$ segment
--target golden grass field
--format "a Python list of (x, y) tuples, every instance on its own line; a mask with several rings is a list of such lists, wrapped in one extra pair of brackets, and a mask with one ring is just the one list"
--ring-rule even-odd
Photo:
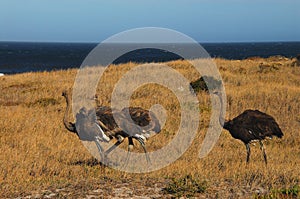
[[(223, 130), (221, 136), (211, 152), (202, 159), (198, 159), (198, 152), (209, 124), (211, 106), (209, 94), (202, 92), (197, 93), (201, 117), (198, 132), (195, 139), (189, 149), (177, 161), (162, 169), (148, 173), (138, 174), (127, 173), (112, 169), (98, 164), (76, 135), (69, 133), (65, 128), (62, 121), (66, 106), (65, 101), (61, 94), (63, 90), (72, 88), (77, 73), (76, 69), (48, 72), (26, 73), (0, 77), (0, 86), (1, 90), (0, 101), (0, 151), (0, 198), (9, 198), (30, 196), (40, 198), (46, 197), (61, 198), (101, 198), (116, 197), (125, 198), (143, 196), (151, 198), (193, 197), (206, 198), (300, 198), (300, 67), (292, 67), (289, 59), (264, 59), (256, 58), (243, 60), (232, 60), (214, 59), (223, 79), (227, 96), (227, 109), (226, 118), (233, 118), (247, 109), (258, 109), (273, 116), (279, 124), (284, 134), (282, 139), (265, 140), (265, 144), (268, 157), (268, 165), (265, 166), (261, 152), (258, 145), (251, 147), (250, 163), (246, 165), (246, 150), (244, 144), (240, 141), (233, 139), (227, 131)], [(171, 140), (178, 127), (180, 108), (175, 96), (165, 88), (153, 85), (141, 86), (132, 96), (130, 105), (148, 108), (154, 103), (159, 102), (167, 111), (168, 118), (165, 125), (160, 134), (148, 140), (146, 144), (150, 152), (156, 150)], [(97, 91), (104, 105), (109, 105), (110, 94), (115, 84), (124, 73), (138, 64), (132, 63), (115, 66), (113, 65), (108, 68), (100, 82)], [(174, 61), (166, 63), (192, 81), (200, 77), (186, 61)], [(137, 143), (134, 150), (143, 151)], [(121, 146), (126, 150), (126, 140)]]

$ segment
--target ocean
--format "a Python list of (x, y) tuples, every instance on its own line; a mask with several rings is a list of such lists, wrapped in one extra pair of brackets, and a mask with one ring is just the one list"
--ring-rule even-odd
[[(97, 44), (93, 43), (49, 43), (27, 42), (0, 42), (0, 73), (11, 74), (26, 72), (47, 71), (74, 68), (79, 68), (84, 59), (88, 54)], [(278, 55), (288, 57), (295, 57), (300, 54), (300, 42), (261, 42), (257, 43), (201, 43), (202, 47), (208, 52), (211, 57), (217, 57), (227, 59), (245, 59), (249, 57), (266, 57)], [(141, 49), (127, 53), (112, 62), (116, 64), (132, 61), (133, 62), (160, 62), (181, 59), (181, 57), (177, 55), (167, 51), (156, 49)]]

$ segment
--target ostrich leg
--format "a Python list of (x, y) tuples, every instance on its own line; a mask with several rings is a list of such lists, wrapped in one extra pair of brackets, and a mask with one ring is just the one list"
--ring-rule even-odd
[(99, 140), (100, 139), (96, 137), (94, 143), (95, 141), (95, 143), (97, 147), (102, 161), (106, 161), (104, 160), (105, 158), (103, 155), (103, 149), (100, 144)]
[(123, 167), (127, 167), (129, 160), (131, 152), (131, 150), (133, 147), (134, 143), (133, 142), (133, 138), (132, 137), (128, 137), (128, 150), (127, 155), (125, 161), (125, 163)]
[(146, 159), (148, 164), (151, 164), (151, 162), (148, 154), (146, 148), (144, 141), (142, 138), (139, 138), (137, 139), (143, 148), (145, 153)]
[(265, 148), (261, 140), (259, 141), (260, 145), (260, 149), (262, 150), (265, 163), (267, 166), (267, 156), (265, 150)]
[(111, 152), (117, 147), (124, 141), (124, 138), (123, 137), (119, 135), (118, 137), (117, 135), (118, 139), (117, 142), (115, 144), (105, 151), (105, 156), (106, 156)]
[(249, 163), (250, 155), (251, 151), (250, 153), (250, 146), (248, 142), (246, 145), (247, 153), (247, 155), (246, 162)]

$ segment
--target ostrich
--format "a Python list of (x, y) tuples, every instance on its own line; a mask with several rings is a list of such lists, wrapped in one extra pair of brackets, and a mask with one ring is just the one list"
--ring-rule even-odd
[[(67, 105), (65, 114), (63, 120), (64, 125), (66, 129), (73, 133), (74, 133), (83, 141), (94, 141), (96, 145), (101, 156), (102, 156), (103, 152), (103, 150), (100, 144), (100, 142), (104, 141), (109, 143), (110, 139), (104, 132), (101, 128), (98, 123), (94, 122), (97, 118), (92, 118), (92, 115), (88, 113), (88, 112), (85, 108), (81, 108), (79, 112), (79, 113), (76, 114), (76, 119), (77, 123), (72, 123), (67, 121), (68, 115), (70, 108), (70, 99), (68, 94), (65, 90), (62, 94), (66, 99), (66, 101)], [(79, 134), (80, 131), (80, 136)]]
[[(98, 106), (95, 110), (91, 110), (87, 111), (85, 108), (81, 108), (79, 112), (76, 115), (76, 123), (69, 122), (67, 121), (68, 115), (70, 108), (70, 97), (67, 91), (64, 91), (62, 95), (65, 97), (67, 106), (63, 121), (66, 128), (70, 131), (77, 134), (78, 137), (82, 140), (95, 141), (100, 154), (105, 154), (100, 158), (106, 158), (108, 154), (114, 150), (118, 146), (123, 142), (125, 138), (128, 138), (128, 153), (126, 158), (126, 162), (129, 160), (130, 152), (133, 147), (133, 139), (135, 139), (140, 143), (144, 150), (146, 158), (148, 163), (150, 163), (150, 159), (147, 153), (145, 143), (146, 139), (150, 137), (155, 134), (159, 133), (161, 129), (159, 122), (157, 118), (153, 112), (143, 109), (139, 107), (133, 107), (125, 108), (121, 111), (114, 110), (114, 114), (113, 116), (113, 111), (110, 107), (106, 106)], [(118, 139), (116, 143), (104, 152), (100, 144), (101, 141), (108, 142), (114, 138)], [(78, 133), (82, 129), (76, 129), (77, 126), (82, 127), (84, 135)], [(126, 113), (129, 113), (132, 119), (132, 121), (126, 118)], [(120, 128), (117, 124), (114, 119), (114, 116), (119, 120)], [(96, 119), (92, 117), (96, 115)], [(81, 125), (84, 123), (86, 125)], [(90, 128), (85, 127), (89, 126)], [(103, 132), (102, 127), (104, 130)]]
[(247, 156), (246, 161), (248, 164), (250, 156), (250, 143), (253, 141), (259, 141), (260, 147), (262, 151), (265, 163), (267, 165), (267, 157), (264, 146), (262, 142), (266, 137), (278, 136), (278, 138), (282, 138), (283, 134), (279, 126), (273, 117), (269, 115), (258, 110), (245, 110), (243, 113), (231, 120), (226, 121), (222, 116), (223, 104), (222, 98), (220, 93), (214, 92), (220, 99), (221, 107), (221, 111), (219, 119), (220, 124), (224, 129), (228, 130), (233, 138), (241, 140), (245, 144), (247, 152)]
[[(118, 113), (117, 118), (120, 122), (120, 127), (113, 130), (113, 132), (123, 132), (123, 137), (128, 137), (129, 144), (128, 147), (128, 152), (125, 163), (126, 166), (129, 159), (130, 152), (133, 147), (133, 138), (137, 140), (141, 145), (145, 153), (146, 159), (148, 163), (150, 163), (150, 159), (147, 153), (146, 147), (144, 142), (149, 138), (161, 131), (161, 127), (159, 121), (153, 112), (144, 109), (140, 107), (127, 107), (122, 109), (120, 113)], [(110, 152), (124, 140), (118, 140), (111, 148), (106, 151), (106, 156)], [(133, 121), (129, 121), (126, 115), (130, 115)]]

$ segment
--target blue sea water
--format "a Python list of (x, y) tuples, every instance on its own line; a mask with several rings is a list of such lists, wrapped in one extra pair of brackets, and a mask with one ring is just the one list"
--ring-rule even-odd
[[(74, 68), (78, 68), (88, 54), (97, 44), (93, 43), (45, 43), (23, 42), (0, 42), (0, 73), (9, 74), (36, 71), (48, 71), (60, 69)], [(269, 42), (265, 43), (204, 43), (200, 45), (208, 52), (211, 57), (218, 57), (228, 59), (243, 59), (254, 56), (265, 57), (279, 55), (287, 57), (294, 57), (300, 54), (300, 42)], [(181, 59), (181, 57), (173, 53), (157, 49), (140, 49), (128, 53), (116, 59), (113, 63), (117, 64), (131, 61), (136, 62), (160, 62)]]

